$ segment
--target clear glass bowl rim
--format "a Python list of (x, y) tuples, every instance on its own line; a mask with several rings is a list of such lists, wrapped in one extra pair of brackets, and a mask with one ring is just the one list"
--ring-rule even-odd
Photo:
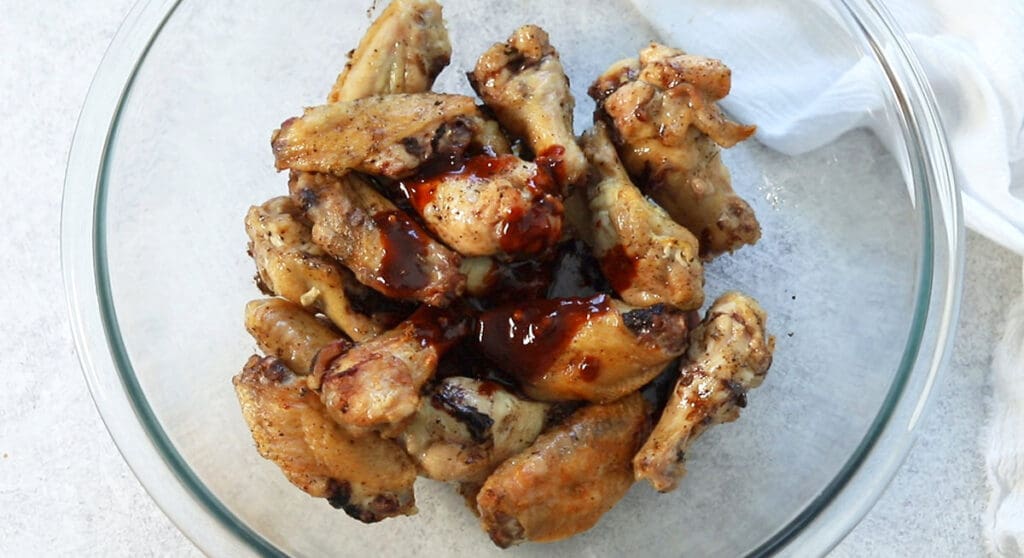
[[(144, 397), (122, 344), (107, 278), (104, 217), (106, 197), (106, 158), (122, 104), (148, 49), (181, 0), (139, 0), (125, 18), (96, 73), (80, 115), (68, 161), (61, 218), (61, 258), (67, 302), (77, 353), (92, 396), (107, 428), (130, 468), (163, 511), (188, 538), (209, 555), (257, 554), (278, 556), (284, 554), (236, 518), (200, 481), (167, 437)], [(917, 205), (924, 229), (913, 326), (901, 363), (882, 409), (864, 439), (836, 478), (792, 521), (750, 554), (822, 555), (839, 542), (871, 507), (904, 461), (936, 380), (948, 360), (958, 314), (964, 250), (962, 212), (945, 137), (932, 92), (912, 50), (884, 7), (876, 0), (833, 0), (838, 12), (853, 28), (860, 29), (884, 70), (900, 110)]]

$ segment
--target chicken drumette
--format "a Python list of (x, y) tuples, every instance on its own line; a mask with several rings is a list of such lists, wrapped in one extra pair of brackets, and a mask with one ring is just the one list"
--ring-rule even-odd
[(551, 194), (546, 173), (535, 164), (511, 155), (480, 155), (468, 159), (449, 170), (400, 182), (400, 187), (429, 229), (448, 245), (464, 256), (521, 256), (540, 252), (560, 241), (562, 229), (562, 204), (558, 197)]
[(681, 370), (681, 375), (653, 432), (633, 460), (636, 480), (648, 479), (657, 491), (671, 491), (685, 472), (684, 459), (690, 444), (711, 425), (737, 420), (741, 408), (746, 405), (746, 392), (761, 385), (772, 360), (775, 340), (765, 332), (765, 313), (755, 300), (739, 293), (729, 292), (717, 299), (709, 309), (703, 323), (693, 330), (691, 343)]
[(599, 104), (599, 115), (610, 123), (624, 166), (643, 189), (677, 221), (699, 237), (702, 257), (708, 258), (756, 242), (760, 236), (760, 227), (750, 206), (733, 192), (730, 176), (721, 159), (719, 146), (730, 147), (754, 133), (754, 126), (742, 126), (728, 120), (714, 104), (728, 93), (731, 85), (731, 72), (720, 61), (692, 55), (653, 43), (641, 52), (639, 58), (616, 63), (591, 86), (590, 93)]
[(621, 164), (603, 122), (597, 122), (594, 128), (584, 135), (582, 142), (585, 153), (596, 169), (597, 179), (587, 188), (592, 248), (608, 281), (625, 302), (638, 306), (666, 303), (687, 310), (699, 308), (703, 302), (703, 272), (697, 239), (685, 228), (672, 220), (664, 210), (646, 199), (631, 181)]
[(505, 43), (496, 44), (481, 56), (469, 78), (472, 86), (506, 129), (513, 134), (524, 139), (536, 157), (537, 164), (550, 170), (563, 195), (574, 185), (581, 183), (586, 178), (587, 162), (575, 140), (572, 117), (575, 101), (569, 89), (569, 82), (556, 50), (550, 44), (548, 34), (542, 29), (533, 25), (526, 25), (516, 30)]

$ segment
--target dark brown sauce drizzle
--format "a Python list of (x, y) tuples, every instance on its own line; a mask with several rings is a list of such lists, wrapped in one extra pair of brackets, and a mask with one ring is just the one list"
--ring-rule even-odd
[(553, 275), (557, 261), (549, 255), (543, 255), (535, 259), (499, 263), (494, 272), (494, 278), (487, 295), (472, 301), (481, 309), (492, 308), (512, 303), (517, 303), (544, 298), (549, 285), (552, 281)]
[(398, 189), (418, 213), (422, 214), (424, 210), (435, 198), (438, 185), (447, 178), (471, 180), (487, 180), (505, 171), (521, 161), (512, 155), (492, 156), (484, 154), (467, 158), (441, 158), (424, 165), (419, 173), (414, 177), (400, 181), (397, 185)]
[(542, 194), (535, 198), (526, 210), (521, 207), (515, 207), (510, 210), (501, 228), (499, 243), (503, 251), (509, 254), (532, 254), (540, 252), (553, 245), (560, 239), (562, 230), (562, 216), (564, 209), (561, 202), (556, 198), (548, 194)]
[(401, 211), (394, 210), (377, 213), (372, 219), (380, 231), (384, 252), (378, 272), (377, 282), (384, 288), (386, 295), (407, 299), (429, 285), (430, 279), (428, 271), (424, 269), (430, 238), (417, 224)]
[(534, 161), (539, 169), (537, 182), (546, 192), (564, 194), (569, 185), (568, 183), (567, 170), (564, 163), (565, 148), (560, 145), (552, 145), (539, 152)]
[(637, 257), (628, 254), (622, 244), (617, 244), (610, 250), (606, 252), (600, 261), (601, 270), (613, 289), (620, 293), (630, 288), (637, 275), (639, 261)]
[(546, 372), (582, 327), (593, 318), (611, 310), (610, 299), (607, 295), (601, 294), (589, 298), (542, 299), (503, 307), (483, 313), (476, 323), (476, 340), (482, 354), (502, 369), (517, 378), (528, 381), (535, 379)]
[(600, 362), (595, 358), (588, 355), (583, 358), (577, 365), (576, 368), (580, 379), (586, 382), (592, 382), (596, 380), (600, 373)]
[[(551, 193), (560, 191), (552, 176), (554, 163), (546, 162), (541, 166), (538, 158), (538, 170), (525, 186), (534, 195), (526, 207), (520, 206), (512, 207), (501, 225), (499, 243), (503, 251), (510, 254), (532, 254), (540, 252), (556, 243), (561, 236), (563, 207), (561, 201)], [(465, 158), (440, 158), (429, 163), (414, 177), (399, 182), (394, 186), (420, 216), (434, 200), (440, 184), (446, 179), (476, 181), (489, 180), (522, 163), (521, 159), (513, 155), (500, 155), (483, 154)]]
[(467, 310), (460, 308), (440, 309), (424, 305), (411, 315), (406, 322), (413, 327), (413, 335), (418, 340), (421, 347), (433, 347), (440, 355), (452, 347), (464, 337), (469, 334), (471, 325), (470, 315)]

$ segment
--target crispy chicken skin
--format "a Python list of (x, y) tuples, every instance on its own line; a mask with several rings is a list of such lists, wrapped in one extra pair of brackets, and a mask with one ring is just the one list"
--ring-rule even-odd
[(300, 208), (287, 197), (277, 197), (261, 205), (250, 208), (245, 220), (246, 230), (250, 240), (249, 250), (257, 266), (259, 282), (264, 290), (306, 307), (323, 313), (346, 334), (357, 341), (369, 339), (384, 331), (389, 322), (387, 317), (371, 317), (357, 311), (349, 292), (358, 289), (358, 284), (350, 271), (339, 265), (312, 241), (312, 231)]
[(326, 498), (333, 507), (342, 509), (350, 516), (366, 523), (416, 512), (413, 490), (417, 470), (406, 454), (395, 442), (372, 435), (353, 437), (329, 419), (317, 395), (281, 361), (274, 357), (251, 356), (241, 373), (232, 379), (242, 411), (261, 455), (279, 466), (289, 481), (313, 497)]
[(430, 159), (458, 156), (468, 147), (479, 130), (479, 114), (472, 98), (458, 95), (418, 93), (382, 95), (308, 108), (302, 116), (288, 119), (274, 133), (271, 141), (277, 168), (342, 175), (352, 170), (392, 178), (408, 176)]
[(569, 89), (569, 82), (556, 50), (550, 44), (548, 34), (536, 25), (527, 25), (515, 30), (506, 43), (495, 44), (480, 57), (473, 72), (468, 76), (474, 89), (494, 112), (499, 122), (514, 135), (524, 138), (537, 158), (538, 164), (550, 168), (563, 193), (585, 179), (587, 170), (586, 160), (575, 140), (572, 117), (575, 101)]
[(630, 460), (648, 431), (648, 408), (642, 397), (635, 393), (614, 403), (603, 405), (591, 405), (578, 410), (563, 423), (543, 433), (530, 447), (504, 462), (485, 482), (477, 495), (477, 506), (483, 527), (497, 545), (504, 548), (523, 541), (548, 542), (566, 538), (589, 529), (626, 494), (634, 480)]
[(760, 227), (750, 206), (733, 192), (730, 176), (721, 159), (719, 146), (729, 147), (751, 135), (756, 127), (739, 125), (726, 119), (715, 103), (727, 94), (731, 83), (729, 70), (719, 61), (685, 54), (678, 50), (654, 44), (641, 51), (640, 59), (618, 62), (595, 82), (589, 92), (599, 103), (599, 116), (610, 123), (624, 165), (643, 190), (678, 222), (699, 237), (702, 257), (707, 259), (757, 241), (760, 236)]
[(484, 312), (477, 322), (476, 340), (483, 355), (518, 381), (526, 394), (534, 399), (544, 401), (585, 400), (596, 402), (614, 401), (640, 388), (660, 373), (666, 365), (684, 351), (687, 339), (686, 312), (661, 304), (645, 308), (636, 308), (602, 294), (587, 298), (572, 298), (519, 302)]
[(546, 175), (535, 164), (511, 155), (480, 155), (466, 160), (460, 165), (430, 176), (403, 181), (400, 186), (414, 208), (422, 217), (425, 224), (441, 240), (464, 256), (521, 256), (540, 252), (557, 243), (561, 236), (563, 208), (560, 200), (545, 190)]
[(550, 405), (521, 399), (494, 382), (456, 376), (447, 378), (433, 386), (424, 396), (415, 415), (399, 437), (407, 452), (418, 465), (423, 475), (436, 480), (481, 483), (501, 462), (524, 449), (534, 441), (544, 427)]
[(672, 220), (664, 210), (644, 197), (632, 182), (621, 164), (604, 123), (599, 121), (582, 139), (583, 149), (597, 173), (597, 180), (588, 186), (587, 195), (592, 226), (592, 247), (604, 274), (621, 299), (632, 305), (643, 306), (665, 303), (687, 310), (699, 308), (703, 302), (703, 267), (700, 261), (698, 240), (685, 228)]
[(636, 480), (647, 479), (655, 489), (664, 492), (673, 490), (685, 472), (684, 456), (691, 443), (709, 426), (736, 420), (742, 407), (746, 406), (746, 391), (760, 386), (772, 361), (775, 340), (765, 332), (765, 313), (755, 300), (739, 293), (729, 292), (718, 298), (710, 308), (702, 324), (692, 331), (691, 343), (681, 369), (681, 375), (653, 432), (633, 461)]
[(381, 94), (429, 91), (439, 73), (449, 64), (452, 51), (442, 17), (442, 7), (434, 0), (392, 0), (366, 32), (328, 96), (328, 102), (343, 102)]
[(378, 430), (391, 437), (404, 427), (403, 422), (418, 410), (423, 386), (434, 376), (440, 357), (468, 332), (468, 323), (462, 316), (424, 306), (402, 324), (370, 341), (356, 345), (347, 350), (332, 352), (322, 351), (308, 379), (308, 387), (319, 390), (329, 416), (352, 432)]
[(293, 199), (300, 204), (313, 223), (312, 238), (321, 247), (351, 270), (359, 282), (389, 297), (422, 302), (435, 306), (445, 306), (463, 293), (466, 278), (459, 272), (460, 256), (429, 236), (422, 228), (360, 176), (351, 173), (342, 177), (313, 173), (293, 173), (289, 185)]
[(306, 311), (301, 306), (279, 298), (252, 300), (247, 305), (245, 311), (245, 323), (247, 331), (252, 335), (262, 352), (280, 359), (293, 371), (302, 375), (308, 374), (311, 370), (315, 356), (320, 349), (344, 337), (322, 320)]

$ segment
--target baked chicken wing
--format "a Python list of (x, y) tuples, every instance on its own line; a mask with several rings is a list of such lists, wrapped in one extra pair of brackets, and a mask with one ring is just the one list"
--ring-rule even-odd
[(455, 376), (441, 380), (425, 394), (415, 415), (399, 437), (407, 452), (418, 465), (424, 475), (435, 480), (480, 483), (503, 461), (526, 448), (537, 438), (544, 426), (550, 405), (521, 399), (494, 382)]
[(358, 311), (355, 304), (359, 301), (350, 293), (361, 289), (351, 272), (338, 264), (313, 242), (311, 228), (300, 208), (287, 197), (278, 197), (270, 200), (262, 205), (250, 208), (245, 220), (246, 230), (250, 240), (249, 250), (257, 266), (259, 282), (264, 290), (306, 307), (323, 313), (338, 327), (350, 337), (358, 341), (369, 339), (384, 331), (391, 323), (390, 316), (369, 316)]
[(512, 155), (481, 155), (468, 159), (451, 169), (427, 176), (404, 180), (399, 185), (414, 208), (422, 217), (427, 227), (449, 246), (464, 256), (522, 255), (540, 252), (560, 241), (562, 226), (562, 205), (560, 200), (548, 192), (543, 183), (547, 175), (534, 164)]
[(293, 173), (289, 185), (292, 196), (302, 207), (313, 223), (312, 238), (321, 247), (351, 270), (360, 282), (387, 296), (423, 302), (435, 306), (445, 306), (463, 293), (466, 278), (459, 272), (460, 260), (458, 255), (432, 238), (406, 214), (380, 193), (365, 179), (353, 173), (340, 177), (315, 173)]
[(685, 454), (692, 442), (711, 425), (734, 421), (746, 403), (746, 392), (761, 385), (772, 360), (774, 341), (765, 331), (766, 314), (754, 299), (731, 291), (717, 299), (709, 309), (704, 320), (691, 334), (692, 340), (681, 369), (681, 375), (653, 432), (633, 460), (636, 479), (647, 479), (655, 489), (664, 492), (674, 489), (685, 472)]
[(582, 139), (583, 150), (596, 170), (597, 179), (588, 186), (587, 195), (592, 226), (592, 248), (608, 281), (623, 300), (631, 305), (642, 306), (664, 303), (688, 310), (699, 308), (703, 302), (703, 267), (700, 261), (698, 240), (685, 228), (672, 220), (663, 209), (646, 199), (631, 181), (621, 164), (604, 123), (598, 122)]
[(523, 541), (548, 542), (566, 538), (589, 529), (626, 494), (633, 482), (630, 459), (648, 430), (648, 408), (641, 395), (635, 393), (614, 403), (603, 405), (590, 405), (575, 412), (563, 423), (545, 432), (529, 447), (500, 465), (477, 493), (477, 506), (483, 527), (497, 545), (504, 548)]
[(260, 455), (278, 465), (289, 481), (312, 496), (327, 499), (331, 505), (364, 522), (375, 522), (390, 517), (416, 513), (413, 489), (417, 468), (394, 441), (381, 439), (377, 434), (355, 437), (347, 433), (330, 419), (317, 395), (281, 361), (273, 357), (252, 356), (241, 373), (232, 379), (242, 411)]
[(347, 342), (345, 338), (322, 320), (306, 311), (300, 305), (277, 298), (250, 301), (245, 308), (245, 324), (247, 330), (253, 337), (263, 352), (281, 359), (294, 373), (305, 375), (311, 371), (314, 359), (321, 348), (338, 341)]
[(572, 117), (575, 101), (569, 89), (569, 82), (556, 50), (550, 44), (548, 34), (536, 25), (526, 25), (516, 30), (505, 43), (495, 44), (480, 57), (473, 72), (469, 74), (470, 83), (502, 125), (514, 135), (524, 138), (535, 155), (538, 165), (550, 169), (563, 194), (571, 187), (585, 180), (587, 169), (586, 160), (575, 140)]
[(719, 146), (729, 147), (751, 135), (756, 127), (739, 125), (726, 119), (715, 103), (728, 93), (731, 83), (730, 70), (719, 61), (692, 55), (653, 43), (641, 52), (639, 60), (618, 62), (594, 83), (589, 92), (599, 102), (600, 112), (612, 126), (623, 164), (645, 192), (675, 219), (699, 238), (702, 257), (708, 258), (756, 242), (760, 236), (760, 227), (750, 206), (733, 191), (730, 176), (721, 159)]
[(328, 97), (328, 102), (344, 102), (371, 96), (395, 93), (410, 93), (428, 91), (439, 73), (449, 64), (452, 50), (442, 16), (442, 7), (434, 0), (392, 0), (370, 27), (351, 56), (350, 60), (338, 78)]
[(333, 419), (353, 432), (376, 430), (392, 436), (403, 426), (403, 422), (417, 411), (421, 397), (421, 389), (435, 374), (440, 357), (469, 331), (467, 320), (462, 316), (424, 306), (402, 324), (370, 341), (337, 351), (322, 351), (313, 367), (313, 374), (308, 377), (309, 387), (319, 390), (328, 413)]
[(418, 93), (381, 95), (308, 108), (302, 116), (286, 120), (271, 138), (277, 168), (342, 175), (350, 171), (356, 171), (393, 178), (409, 176), (431, 159), (460, 156), (472, 142), (480, 128), (478, 111), (472, 98), (458, 95)]
[(490, 361), (517, 380), (528, 396), (541, 401), (581, 400), (604, 402), (616, 400), (640, 388), (660, 373), (666, 365), (685, 350), (687, 339), (686, 312), (666, 305), (636, 308), (601, 293), (590, 298), (543, 299), (521, 302), (487, 311), (480, 316), (476, 332), (479, 349)]

